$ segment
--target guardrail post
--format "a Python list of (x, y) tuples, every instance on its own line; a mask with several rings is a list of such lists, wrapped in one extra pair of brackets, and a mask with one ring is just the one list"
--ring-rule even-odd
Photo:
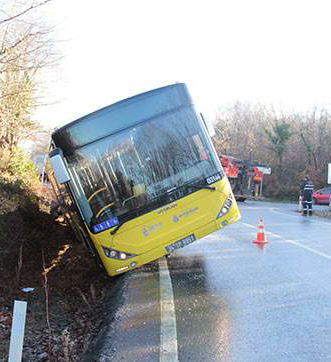
[(20, 362), (22, 359), (22, 353), (24, 336), (25, 324), (27, 306), (27, 302), (15, 300), (14, 303), (14, 307), (12, 323), (10, 343), (9, 353), (9, 357), (8, 362)]

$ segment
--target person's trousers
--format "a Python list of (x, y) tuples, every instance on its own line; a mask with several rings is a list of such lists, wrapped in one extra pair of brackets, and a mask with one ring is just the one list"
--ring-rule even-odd
[(307, 215), (307, 212), (309, 212), (309, 215), (312, 215), (312, 195), (309, 195), (305, 196), (304, 194), (302, 203), (303, 207), (303, 215)]

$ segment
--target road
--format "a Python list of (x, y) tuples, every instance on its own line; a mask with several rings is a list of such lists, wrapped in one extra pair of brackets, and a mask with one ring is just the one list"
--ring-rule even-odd
[[(169, 257), (124, 276), (122, 294), (106, 329), (95, 353), (95, 361), (218, 361), (331, 361), (331, 221), (316, 216), (304, 217), (295, 212), (297, 206), (293, 204), (273, 203), (248, 201), (240, 205), (242, 216), (241, 221), (177, 251)], [(261, 216), (265, 222), (266, 237), (269, 242), (263, 247), (253, 243), (257, 235), (256, 225)]]

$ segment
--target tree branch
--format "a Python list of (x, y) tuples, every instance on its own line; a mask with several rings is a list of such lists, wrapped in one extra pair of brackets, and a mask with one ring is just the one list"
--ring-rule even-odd
[(30, 7), (29, 7), (18, 13), (0, 21), (0, 25), (2, 25), (7, 22), (11, 21), (18, 18), (31, 11), (41, 6), (42, 6), (51, 1), (52, 0), (45, 0), (42, 2), (34, 5), (33, 3)]

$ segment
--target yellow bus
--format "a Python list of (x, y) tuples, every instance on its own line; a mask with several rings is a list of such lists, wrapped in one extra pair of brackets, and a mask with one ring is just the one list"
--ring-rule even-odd
[(203, 120), (196, 111), (186, 85), (182, 83), (177, 83), (128, 98), (89, 114), (58, 129), (52, 135), (50, 157), (54, 177), (51, 177), (63, 211), (77, 236), (87, 244), (99, 264), (112, 276), (131, 270), (171, 253), (227, 225), (239, 220), (240, 214), (229, 183), (224, 173)]

